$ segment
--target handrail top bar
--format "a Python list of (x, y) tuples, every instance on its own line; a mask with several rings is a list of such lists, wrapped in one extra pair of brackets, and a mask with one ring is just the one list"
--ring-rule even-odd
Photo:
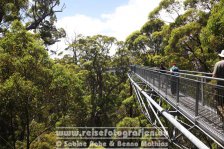
[(179, 71), (186, 72), (195, 73), (199, 74), (212, 75), (212, 73), (205, 72), (195, 71), (185, 70), (181, 70)]
[[(196, 75), (192, 74), (185, 73), (177, 72), (179, 74), (183, 74), (188, 76), (192, 76), (195, 77), (208, 79), (220, 81), (224, 81), (224, 79), (220, 78), (213, 77), (203, 76)], [(136, 66), (140, 68), (143, 68), (147, 70), (161, 71), (160, 69), (156, 69), (155, 67), (153, 68), (148, 67), (144, 66), (134, 65), (130, 65), (132, 66)], [(167, 70), (166, 70), (161, 70), (167, 72), (171, 72)]]

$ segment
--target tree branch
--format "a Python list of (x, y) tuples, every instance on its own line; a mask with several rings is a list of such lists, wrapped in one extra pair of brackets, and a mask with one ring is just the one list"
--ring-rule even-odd
[[(62, 7), (61, 10), (58, 10), (54, 11), (53, 8), (56, 7), (57, 3), (55, 3), (50, 7), (49, 12), (45, 12), (41, 15), (43, 16), (39, 16), (37, 12), (38, 11), (36, 7), (36, 2), (34, 6), (35, 9), (32, 11), (34, 11), (33, 14), (34, 20), (30, 25), (26, 27), (26, 30), (36, 29), (40, 24), (44, 19), (45, 21), (45, 18), (51, 15), (52, 15), (57, 12), (62, 12), (65, 7), (65, 3)], [(35, 18), (38, 17), (38, 19)]]

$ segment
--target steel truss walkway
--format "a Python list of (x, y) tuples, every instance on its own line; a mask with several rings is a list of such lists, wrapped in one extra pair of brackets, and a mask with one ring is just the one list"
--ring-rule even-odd
[[(162, 127), (165, 132), (168, 139), (170, 141), (181, 148), (185, 147), (176, 141), (180, 136), (180, 134), (176, 134), (176, 129), (180, 132), (186, 137), (196, 146), (203, 149), (208, 148), (205, 144), (198, 139), (191, 131), (193, 128), (197, 128), (217, 143), (220, 147), (224, 147), (224, 125), (223, 118), (217, 111), (217, 104), (214, 99), (218, 96), (221, 96), (216, 94), (215, 89), (224, 87), (215, 85), (217, 80), (224, 81), (220, 79), (215, 79), (211, 77), (204, 76), (198, 73), (196, 75), (191, 73), (181, 72), (176, 75), (173, 75), (169, 72), (162, 72), (159, 70), (145, 67), (135, 66), (131, 66), (131, 71), (128, 75), (133, 89), (140, 105), (142, 111), (145, 115), (151, 124), (156, 127)], [(164, 126), (160, 119), (161, 114), (174, 126), (173, 132), (174, 136), (170, 136), (170, 135)], [(179, 120), (177, 116), (178, 114), (186, 118), (192, 125), (189, 125)], [(166, 109), (162, 107), (163, 103), (164, 102), (168, 103), (174, 110)], [(223, 103), (220, 104), (224, 105)]]

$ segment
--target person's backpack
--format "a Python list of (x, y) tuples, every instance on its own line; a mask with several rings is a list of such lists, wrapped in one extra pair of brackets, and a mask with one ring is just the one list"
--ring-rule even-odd
[(172, 69), (173, 72), (179, 72), (179, 71), (178, 67), (174, 66)]
[(179, 72), (179, 68), (175, 66), (174, 66), (171, 68), (172, 74), (177, 76), (179, 74), (175, 72)]

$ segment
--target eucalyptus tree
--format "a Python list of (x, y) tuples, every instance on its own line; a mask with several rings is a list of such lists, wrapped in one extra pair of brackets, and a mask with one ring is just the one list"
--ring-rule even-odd
[(91, 119), (91, 125), (95, 126), (99, 126), (102, 125), (103, 119), (101, 118), (107, 118), (103, 109), (106, 108), (107, 104), (109, 103), (108, 98), (105, 98), (107, 85), (106, 87), (105, 85), (107, 80), (105, 80), (106, 74), (105, 72), (110, 65), (111, 61), (111, 58), (109, 54), (110, 50), (116, 41), (115, 38), (100, 35), (96, 35), (91, 37), (86, 37), (83, 41), (82, 39), (82, 43), (79, 47), (83, 50), (81, 51), (80, 52), (80, 67), (88, 71), (86, 78), (86, 86), (91, 96), (90, 97), (90, 102), (92, 106)]
[[(181, 9), (181, 4), (179, 1), (175, 0), (164, 0), (160, 2), (159, 6), (152, 11), (149, 15), (148, 21), (141, 27), (140, 31), (133, 32), (132, 34), (127, 37), (126, 42), (129, 50), (133, 51), (135, 50), (138, 55), (142, 55), (138, 58), (143, 61), (139, 63), (141, 63), (148, 65), (155, 66), (154, 60), (155, 56), (157, 59), (158, 55), (164, 54), (164, 47), (166, 46), (165, 41), (167, 41), (169, 37), (170, 36), (166, 34), (162, 35), (163, 34), (162, 32), (163, 28), (168, 29), (166, 28), (168, 27), (165, 28), (165, 22), (161, 17), (161, 12), (165, 11), (166, 13), (170, 15), (171, 19), (174, 16), (180, 16), (179, 10)], [(175, 18), (173, 18), (174, 22)]]
[(161, 46), (162, 42), (162, 36), (158, 36), (154, 33), (156, 33), (162, 30), (162, 25), (163, 27), (164, 23), (162, 20), (156, 19), (149, 19), (142, 27), (140, 31), (136, 31), (129, 35), (126, 40), (126, 44), (129, 50), (131, 51), (132, 55), (137, 57), (135, 62), (141, 61), (138, 63), (142, 63), (145, 65), (153, 65), (154, 63), (152, 59), (153, 56), (160, 53), (163, 53)]
[(177, 16), (173, 20), (173, 22), (169, 22), (169, 24), (163, 26), (161, 31), (154, 33), (154, 36), (163, 37), (161, 47), (165, 51), (165, 55), (170, 55), (166, 56), (166, 60), (170, 61), (170, 62), (174, 61), (179, 62), (181, 68), (186, 69), (194, 69), (202, 71), (211, 71), (211, 64), (213, 57), (213, 53), (205, 49), (202, 45), (200, 35), (203, 28), (207, 25), (207, 21), (210, 14), (210, 11), (215, 4), (218, 3), (218, 0), (211, 1), (205, 0), (196, 1), (192, 0), (179, 1), (173, 0), (167, 1), (161, 1), (158, 7), (151, 12), (148, 19), (159, 18), (162, 13), (167, 13), (171, 16)]
[(78, 63), (79, 57), (80, 59), (80, 54), (82, 50), (83, 45), (84, 37), (82, 34), (78, 34), (74, 33), (74, 37), (72, 38), (67, 37), (66, 41), (68, 45), (65, 49), (66, 52), (67, 50), (69, 54), (67, 54), (67, 56), (71, 56), (72, 58), (72, 62), (77, 65)]
[(127, 47), (131, 52), (134, 56), (140, 56), (140, 55), (145, 53), (147, 52), (147, 48), (146, 43), (148, 40), (146, 35), (144, 35), (139, 31), (135, 31), (129, 35), (126, 39), (125, 44), (126, 42)]
[[(172, 58), (176, 61), (183, 62), (182, 67), (185, 67), (185, 69), (189, 69), (194, 68), (198, 70), (205, 71), (209, 71), (210, 69), (208, 64), (207, 61), (209, 58), (209, 56), (203, 48), (201, 44), (200, 38), (200, 34), (201, 30), (206, 23), (205, 14), (202, 12), (195, 10), (189, 10), (184, 13), (184, 14), (177, 18), (175, 22), (169, 25), (173, 27), (171, 31), (170, 38), (169, 36), (168, 44), (165, 48), (166, 53), (174, 53), (175, 57)], [(188, 63), (192, 65), (187, 65)]]
[[(85, 88), (84, 99), (90, 106), (87, 111), (91, 110), (90, 111), (89, 120), (88, 126), (111, 126), (115, 123), (111, 119), (111, 118), (116, 110), (115, 104), (116, 106), (122, 100), (119, 95), (123, 88), (127, 78), (126, 74), (128, 70), (129, 62), (129, 51), (126, 50), (126, 45), (122, 42), (118, 42), (114, 37), (110, 37), (101, 35), (89, 36), (86, 37), (81, 35), (77, 35), (68, 47), (67, 50), (71, 50), (71, 56), (67, 55), (68, 59), (72, 59), (73, 64), (79, 69), (78, 73), (83, 75), (78, 76), (83, 82)], [(111, 55), (111, 49), (116, 51), (115, 55)], [(114, 72), (110, 72), (110, 69), (114, 69)]]
[(1, 129), (3, 129), (4, 139), (8, 141), (15, 149), (15, 144), (17, 140), (26, 140), (26, 148), (29, 148), (31, 140), (30, 135), (31, 135), (30, 124), (31, 120), (38, 118), (38, 115), (41, 115), (41, 111), (38, 109), (41, 109), (44, 100), (43, 96), (42, 91), (49, 87), (51, 75), (50, 70), (52, 63), (48, 57), (47, 53), (41, 45), (42, 43), (37, 35), (27, 32), (20, 22), (16, 21), (12, 24), (10, 31), (7, 31), (4, 37), (0, 41), (1, 54), (0, 59), (1, 59), (0, 70), (1, 75), (0, 79), (1, 107), (1, 117), (5, 117), (1, 121)]
[(41, 40), (40, 35), (29, 32), (26, 29), (19, 21), (14, 21), (10, 28), (0, 40), (0, 109), (1, 107), (0, 116), (0, 120), (1, 140), (0, 144), (1, 148), (30, 148), (33, 143), (37, 142), (37, 138), (40, 136), (50, 132), (54, 129), (55, 125), (60, 126), (66, 126), (72, 123), (76, 126), (79, 126), (86, 121), (87, 113), (85, 112), (87, 107), (83, 99), (84, 93), (82, 84), (85, 84), (79, 78), (79, 74), (76, 74), (76, 69), (73, 69), (74, 65), (67, 65), (55, 64), (54, 61), (49, 58), (48, 54), (43, 45), (43, 41)]
[(149, 18), (151, 19), (158, 18), (162, 19), (161, 14), (165, 12), (165, 14), (167, 14), (170, 18), (171, 19), (173, 20), (171, 21), (175, 21), (175, 17), (177, 17), (181, 15), (181, 11), (180, 11), (182, 8), (182, 1), (176, 0), (162, 0), (159, 4), (159, 6), (155, 8), (152, 12), (149, 13)]
[(114, 55), (111, 57), (113, 58), (112, 61), (112, 66), (119, 69), (116, 69), (119, 77), (123, 80), (123, 79), (121, 78), (126, 77), (126, 73), (129, 69), (129, 67), (130, 63), (134, 63), (133, 62), (131, 58), (131, 53), (128, 49), (125, 43), (126, 42), (120, 41), (119, 40), (116, 44), (116, 51)]
[(28, 6), (28, 0), (1, 0), (0, 3), (0, 33), (5, 32), (5, 30), (7, 30), (12, 22), (17, 19), (18, 20), (22, 19), (21, 12), (25, 12), (27, 10)]
[(148, 53), (152, 51), (148, 46), (149, 40), (145, 33), (144, 34), (139, 31), (135, 31), (127, 37), (125, 42), (128, 49), (129, 50), (130, 50), (132, 56), (132, 60), (134, 64), (140, 64), (149, 65), (148, 54)]
[(146, 44), (150, 49), (152, 52), (150, 53), (157, 54), (162, 53), (161, 45), (163, 38), (160, 36), (156, 36), (155, 33), (161, 31), (163, 26), (166, 24), (161, 20), (159, 19), (150, 19), (142, 26), (141, 31), (141, 32), (147, 36), (148, 40), (148, 42)]
[(207, 51), (215, 54), (213, 57), (214, 59), (218, 57), (217, 56), (216, 53), (220, 53), (224, 46), (224, 40), (223, 36), (224, 32), (223, 31), (223, 27), (224, 23), (223, 18), (224, 10), (223, 12), (224, 1), (222, 0), (212, 8), (211, 14), (209, 17), (207, 25), (204, 27), (201, 33), (200, 37), (203, 46)]
[[(165, 49), (166, 49), (167, 53), (175, 53), (176, 57), (176, 61), (184, 62), (182, 65), (183, 68), (188, 69), (193, 69), (191, 68), (201, 71), (207, 71), (207, 72), (212, 70), (212, 63), (214, 56), (213, 52), (211, 50), (209, 51), (202, 46), (202, 42), (200, 36), (201, 33), (203, 28), (207, 25), (207, 21), (210, 15), (210, 11), (213, 7), (218, 1), (212, 1), (204, 0), (198, 1), (190, 0), (186, 0), (185, 2), (184, 0), (185, 11), (184, 13), (176, 18), (175, 22), (171, 23), (170, 26), (172, 28), (170, 36), (169, 41)], [(190, 65), (187, 64), (189, 63)]]
[(62, 12), (62, 11), (64, 7), (63, 5), (61, 9), (57, 10), (57, 8), (60, 4), (60, 0), (35, 0), (31, 1), (27, 0), (1, 0), (0, 5), (0, 33), (4, 34), (10, 27), (12, 22), (15, 20), (19, 20), (25, 23), (26, 25), (26, 30), (32, 30), (35, 32), (39, 33), (41, 37), (44, 41), (45, 45), (51, 45), (58, 41), (58, 39), (65, 36), (65, 31), (61, 28), (56, 28), (55, 23), (57, 21), (56, 14), (58, 12)]

